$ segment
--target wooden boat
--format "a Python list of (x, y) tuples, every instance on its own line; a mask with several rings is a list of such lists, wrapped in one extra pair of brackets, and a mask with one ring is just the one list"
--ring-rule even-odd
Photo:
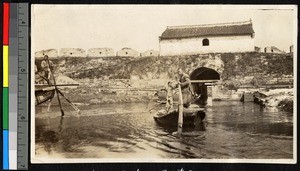
[[(205, 113), (204, 108), (195, 107), (191, 105), (191, 107), (183, 109), (183, 126), (195, 126), (195, 123), (200, 122), (204, 119), (206, 114)], [(178, 109), (173, 109), (167, 113), (166, 110), (161, 110), (159, 111), (153, 116), (155, 121), (159, 124), (163, 125), (176, 126), (178, 125), (178, 116), (179, 114)]]
[[(36, 98), (35, 105), (37, 106), (44, 103), (48, 101), (48, 107), (47, 111), (51, 111), (50, 110), (51, 103), (56, 93), (57, 98), (60, 108), (62, 116), (64, 116), (64, 112), (62, 106), (59, 95), (60, 96), (62, 96), (72, 107), (75, 111), (79, 113), (80, 111), (61, 91), (58, 87), (64, 88), (69, 87), (67, 88), (77, 87), (80, 85), (79, 84), (70, 78), (65, 76), (58, 76), (56, 79), (53, 73), (51, 67), (50, 71), (52, 79), (49, 79), (44, 76), (40, 73), (38, 72), (34, 73), (36, 74), (35, 85), (35, 100)], [(48, 59), (48, 63), (50, 67), (49, 60)], [(42, 84), (38, 83), (42, 82)], [(58, 82), (55, 81), (57, 80)]]
[(46, 85), (35, 85), (35, 96), (36, 102), (35, 104), (36, 106), (45, 102), (53, 98), (55, 94), (55, 88), (54, 86)]

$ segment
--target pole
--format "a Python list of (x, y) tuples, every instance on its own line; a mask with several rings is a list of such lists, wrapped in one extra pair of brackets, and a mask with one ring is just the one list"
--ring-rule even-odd
[(47, 112), (51, 111), (50, 110), (51, 104), (53, 97), (49, 100), (48, 109), (47, 107)]
[(53, 74), (51, 66), (49, 60), (49, 58), (47, 58), (48, 66), (51, 74), (53, 78), (55, 90), (57, 95), (58, 102), (60, 107), (62, 116), (64, 116), (64, 112), (62, 107), (59, 95), (59, 93), (56, 83), (55, 78)]
[(73, 108), (76, 112), (80, 113), (80, 111), (68, 98), (64, 96), (64, 94), (58, 89), (59, 94), (66, 99), (66, 100)]
[(183, 100), (181, 87), (179, 84), (178, 89), (179, 98), (178, 107), (178, 114), (179, 112), (178, 119), (178, 133), (180, 136), (182, 132), (183, 122)]

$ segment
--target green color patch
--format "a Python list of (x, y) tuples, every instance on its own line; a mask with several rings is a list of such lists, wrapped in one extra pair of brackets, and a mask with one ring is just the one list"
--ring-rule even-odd
[(9, 119), (8, 121), (9, 109), (9, 89), (5, 87), (3, 89), (3, 129), (9, 130), (8, 129), (8, 125)]

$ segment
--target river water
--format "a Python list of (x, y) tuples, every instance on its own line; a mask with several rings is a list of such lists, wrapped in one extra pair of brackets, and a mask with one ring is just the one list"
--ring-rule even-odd
[(184, 129), (184, 133), (180, 138), (172, 134), (178, 128), (174, 127), (163, 127), (157, 124), (153, 118), (153, 114), (165, 106), (161, 105), (155, 107), (157, 103), (134, 103), (110, 104), (87, 106), (82, 106), (80, 116), (70, 108), (65, 107), (65, 117), (60, 117), (60, 113), (58, 107), (52, 107), (52, 112), (45, 112), (47, 107), (37, 107), (36, 116), (36, 127), (35, 131), (36, 143), (36, 157), (87, 158), (131, 158), (135, 159), (160, 158), (166, 158), (183, 159), (187, 158), (206, 159), (227, 159), (231, 158), (248, 159), (291, 159), (293, 156), (293, 114), (273, 109), (265, 109), (251, 102), (243, 103), (235, 101), (219, 101), (213, 103), (213, 107), (206, 107), (206, 117), (204, 121), (194, 128)]

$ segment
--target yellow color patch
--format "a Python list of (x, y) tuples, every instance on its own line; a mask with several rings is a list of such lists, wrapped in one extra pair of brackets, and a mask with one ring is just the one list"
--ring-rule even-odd
[(8, 46), (6, 45), (4, 45), (3, 48), (3, 87), (8, 87), (8, 80), (9, 72), (8, 74), (9, 66), (9, 61), (8, 54), (9, 56), (8, 52), (9, 54), (8, 50)]

